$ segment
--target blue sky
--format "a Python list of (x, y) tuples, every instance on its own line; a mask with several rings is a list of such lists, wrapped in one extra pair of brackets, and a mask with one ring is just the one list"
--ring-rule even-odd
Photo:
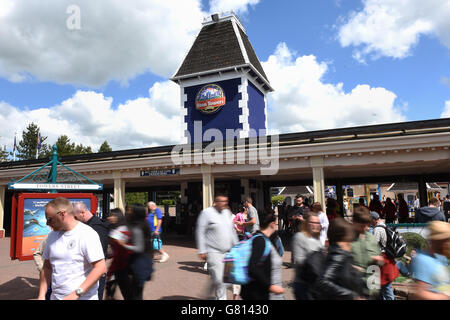
[[(234, 10), (238, 15), (275, 91), (268, 97), (269, 127), (273, 133), (290, 132), (382, 123), (450, 117), (450, 12), (450, 0), (436, 0), (426, 4), (418, 0), (410, 0), (397, 3), (386, 0), (332, 0), (300, 1), (246, 0), (128, 1), (105, 0), (92, 3), (88, 1), (42, 0), (40, 5), (23, 1), (0, 0), (0, 55), (0, 120), (3, 124), (0, 129), (0, 144), (10, 150), (15, 131), (19, 135), (31, 121), (37, 122), (50, 144), (61, 134), (67, 134), (72, 141), (97, 147), (106, 139), (115, 150), (178, 143), (181, 129), (178, 87), (168, 80), (175, 72), (201, 27), (202, 18), (218, 10)], [(76, 4), (81, 10), (81, 29), (67, 31), (67, 6)]]

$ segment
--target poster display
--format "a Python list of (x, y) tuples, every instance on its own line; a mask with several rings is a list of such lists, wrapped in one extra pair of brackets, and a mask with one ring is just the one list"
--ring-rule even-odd
[(11, 259), (30, 260), (42, 241), (50, 231), (50, 229), (46, 222), (45, 209), (45, 205), (53, 199), (57, 197), (66, 197), (73, 203), (78, 202), (82, 202), (95, 214), (97, 206), (97, 198), (92, 194), (79, 194), (75, 193), (69, 194), (39, 194), (26, 193), (17, 195), (14, 200), (17, 204), (13, 206), (12, 219), (12, 231), (11, 242)]

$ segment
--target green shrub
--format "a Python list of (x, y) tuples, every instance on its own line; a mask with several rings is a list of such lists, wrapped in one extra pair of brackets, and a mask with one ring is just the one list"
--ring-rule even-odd
[(419, 234), (412, 232), (401, 233), (407, 244), (407, 255), (409, 256), (412, 249), (417, 249), (422, 250), (426, 249), (427, 245), (427, 242), (425, 238), (424, 238)]
[(170, 205), (175, 205), (175, 200), (171, 199), (166, 199), (161, 201), (162, 205), (167, 205), (172, 206)]
[(272, 199), (272, 204), (275, 206), (279, 204), (279, 203), (283, 203), (283, 202), (285, 198), (286, 197), (282, 196), (278, 195), (279, 196), (272, 196), (271, 201)]

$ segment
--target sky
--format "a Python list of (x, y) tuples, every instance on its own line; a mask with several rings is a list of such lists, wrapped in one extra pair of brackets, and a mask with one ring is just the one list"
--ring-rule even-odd
[(39, 126), (48, 143), (53, 144), (60, 135), (67, 135), (73, 142), (91, 146), (96, 151), (106, 139), (114, 150), (119, 150), (175, 144), (182, 142), (180, 90), (170, 79), (176, 72), (201, 28), (203, 19), (217, 12), (234, 11), (241, 21), (274, 91), (267, 96), (269, 134), (275, 134), (450, 117), (450, 0), (301, 0), (127, 0), (0, 0), (0, 145), (11, 152), (15, 133), (19, 141), (23, 131), (32, 121)]

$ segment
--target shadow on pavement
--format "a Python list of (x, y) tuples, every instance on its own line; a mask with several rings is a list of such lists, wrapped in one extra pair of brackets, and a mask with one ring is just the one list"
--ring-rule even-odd
[(189, 248), (196, 248), (196, 245), (195, 240), (192, 236), (180, 235), (171, 234), (167, 235), (162, 235), (161, 238), (163, 243), (163, 247), (165, 245), (169, 245), (182, 247)]
[(173, 296), (165, 296), (160, 298), (159, 300), (201, 300), (201, 299), (193, 297), (183, 296), (179, 295), (175, 295)]
[(178, 262), (178, 264), (184, 265), (178, 268), (181, 270), (185, 270), (186, 271), (199, 273), (204, 274), (208, 274), (208, 271), (203, 269), (204, 263), (205, 262), (197, 261), (188, 261), (184, 262)]
[(1, 285), (0, 286), (0, 300), (23, 300), (36, 299), (38, 295), (39, 291), (39, 280), (31, 278), (23, 277), (17, 277)]

